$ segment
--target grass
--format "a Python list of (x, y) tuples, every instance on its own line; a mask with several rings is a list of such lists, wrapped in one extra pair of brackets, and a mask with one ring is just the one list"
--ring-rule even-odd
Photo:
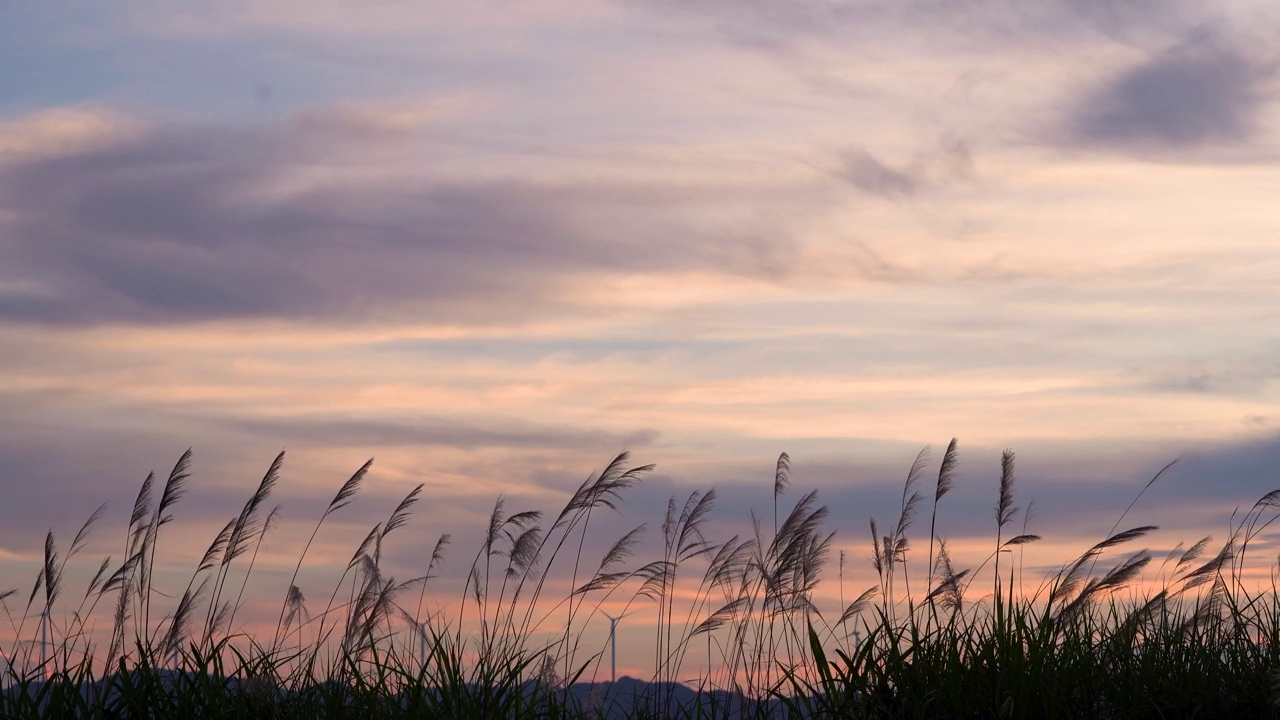
[[(1264, 496), (1231, 524), (1228, 537), (1218, 546), (1208, 537), (1159, 558), (1132, 547), (1157, 528), (1123, 525), (1131, 509), (1165, 472), (1147, 482), (1107, 536), (1043, 579), (1023, 572), (1025, 553), (1038, 541), (1015, 497), (1014, 454), (1004, 453), (996, 486), (991, 553), (977, 568), (957, 569), (936, 524), (959, 459), (954, 439), (933, 473), (926, 448), (911, 466), (893, 524), (870, 523), (876, 585), (845, 602), (846, 554), (836, 557), (840, 604), (828, 609), (816, 594), (834, 539), (815, 491), (789, 504), (790, 458), (783, 452), (775, 466), (771, 515), (754, 516), (747, 537), (712, 538), (715, 490), (671, 498), (661, 522), (658, 555), (637, 560), (644, 525), (628, 530), (600, 552), (593, 541), (624, 494), (641, 482), (651, 466), (631, 466), (625, 452), (580, 485), (553, 516), (534, 510), (509, 512), (502, 497), (493, 505), (451, 616), (443, 613), (434, 578), (452, 538), (438, 537), (419, 577), (396, 579), (384, 570), (383, 550), (410, 518), (423, 487), (414, 488), (363, 539), (319, 608), (297, 584), (308, 553), (327, 522), (358, 495), (372, 461), (344, 481), (314, 526), (283, 592), (275, 631), (249, 636), (236, 629), (257, 558), (280, 508), (268, 509), (285, 457), (276, 457), (247, 501), (212, 540), (184, 587), (158, 587), (154, 568), (190, 478), (191, 452), (184, 453), (164, 481), (148, 475), (133, 503), (120, 562), (102, 561), (83, 594), (69, 597), (63, 574), (104, 512), (98, 508), (62, 552), (50, 531), (31, 591), (0, 593), (13, 638), (0, 694), (0, 718), (179, 718), (189, 717), (374, 718), (823, 717), (866, 718), (1276, 718), (1280, 608), (1274, 569), (1265, 588), (1246, 584), (1247, 553), (1280, 514), (1280, 490)], [(586, 625), (606, 603), (656, 611), (652, 642), (654, 674), (635, 697), (598, 682), (604, 647), (586, 639)], [(923, 509), (929, 510), (928, 550), (913, 551), (909, 532)], [(702, 671), (692, 694), (682, 684), (695, 665)]]

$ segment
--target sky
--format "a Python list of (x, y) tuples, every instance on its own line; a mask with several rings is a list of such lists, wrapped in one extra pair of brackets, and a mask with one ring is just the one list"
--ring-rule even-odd
[[(751, 511), (769, 512), (777, 454), (792, 456), (792, 500), (816, 487), (856, 586), (870, 582), (867, 518), (896, 519), (903, 480), (918, 450), (960, 441), (958, 488), (939, 508), (939, 530), (975, 565), (989, 549), (1002, 449), (1017, 450), (1018, 503), (1037, 503), (1028, 530), (1046, 537), (1040, 560), (1047, 568), (1104, 537), (1129, 501), (1163, 465), (1180, 459), (1125, 520), (1162, 526), (1152, 550), (1228, 532), (1231, 514), (1276, 487), (1280, 454), (1280, 150), (1280, 7), (1260, 1), (924, 0), (567, 0), (532, 3), (237, 0), (1, 3), (0, 152), (0, 590), (29, 586), (50, 528), (64, 545), (99, 503), (110, 503), (79, 564), (117, 556), (137, 486), (193, 447), (193, 483), (167, 531), (162, 570), (181, 579), (283, 448), (279, 521), (264, 545), (260, 597), (279, 598), (306, 534), (338, 486), (370, 456), (376, 461), (358, 501), (327, 526), (302, 578), (323, 594), (322, 572), (342, 566), (364, 533), (420, 482), (424, 498), (387, 555), (400, 577), (415, 575), (440, 532), (455, 539), (439, 583), (458, 590), (494, 501), (550, 511), (620, 451), (657, 468), (628, 497), (610, 528), (649, 523), (651, 541), (670, 496), (716, 487), (718, 533), (748, 531)], [(644, 654), (623, 652), (621, 669), (644, 673)]]

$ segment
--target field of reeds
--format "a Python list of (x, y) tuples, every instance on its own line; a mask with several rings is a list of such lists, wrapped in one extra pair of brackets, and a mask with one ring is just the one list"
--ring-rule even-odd
[[(870, 523), (870, 557), (878, 583), (844, 598), (847, 556), (831, 552), (834, 534), (816, 492), (792, 493), (786, 453), (774, 468), (773, 507), (755, 516), (748, 536), (714, 537), (715, 490), (672, 498), (657, 530), (659, 551), (639, 558), (644, 525), (622, 533), (600, 553), (587, 539), (617, 519), (615, 505), (651, 470), (620, 455), (578, 487), (554, 515), (495, 503), (478, 547), (463, 553), (470, 562), (463, 595), (439, 602), (436, 575), (452, 542), (440, 536), (416, 578), (394, 578), (384, 572), (383, 551), (410, 519), (423, 487), (414, 488), (355, 548), (343, 573), (324, 594), (296, 584), (313, 542), (361, 490), (370, 462), (341, 484), (299, 553), (292, 579), (280, 590), (275, 631), (248, 635), (240, 629), (255, 562), (278, 514), (269, 506), (285, 457), (276, 458), (242, 508), (211, 541), (184, 587), (159, 587), (155, 567), (190, 478), (190, 450), (165, 478), (148, 475), (134, 501), (119, 560), (104, 559), (83, 590), (63, 583), (69, 561), (83, 552), (103, 510), (98, 509), (66, 545), (49, 532), (32, 587), (0, 592), (8, 627), (0, 700), (2, 718), (776, 718), (1276, 718), (1280, 688), (1280, 599), (1274, 579), (1263, 588), (1245, 581), (1248, 552), (1280, 514), (1280, 490), (1267, 494), (1231, 521), (1229, 536), (1215, 543), (1210, 537), (1156, 556), (1138, 548), (1155, 527), (1126, 525), (1131, 503), (1107, 535), (1046, 577), (1028, 577), (1022, 561), (1038, 541), (1015, 499), (1014, 455), (1007, 451), (992, 473), (992, 535), (989, 557), (975, 567), (958, 568), (936, 527), (958, 463), (954, 439), (935, 467), (925, 450), (908, 471), (896, 519)], [(643, 681), (609, 682), (607, 651), (585, 628), (606, 604), (656, 612), (651, 641), (654, 674)], [(816, 591), (822, 577), (839, 582), (839, 606), (826, 607)], [(706, 671), (692, 688), (685, 681), (694, 663)], [(1136, 492), (1135, 503), (1160, 479), (1159, 473)]]

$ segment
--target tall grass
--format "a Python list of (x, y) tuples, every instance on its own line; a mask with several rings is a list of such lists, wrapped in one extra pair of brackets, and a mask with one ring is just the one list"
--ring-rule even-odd
[[(6, 648), (0, 718), (87, 717), (654, 717), (1055, 718), (1276, 717), (1280, 599), (1274, 580), (1262, 588), (1246, 581), (1246, 553), (1280, 515), (1280, 490), (1264, 496), (1232, 522), (1225, 542), (1206, 537), (1157, 559), (1147, 550), (1125, 552), (1158, 528), (1122, 525), (1135, 504), (1169, 468), (1150, 478), (1107, 535), (1045, 578), (1027, 576), (1023, 554), (1041, 538), (1031, 531), (1031, 511), (1016, 502), (1015, 454), (1006, 450), (994, 475), (991, 554), (974, 568), (957, 568), (947, 540), (937, 534), (939, 511), (954, 482), (959, 453), (952, 439), (933, 476), (927, 447), (910, 466), (893, 523), (870, 522), (875, 585), (845, 600), (846, 551), (839, 551), (836, 590), (818, 594), (836, 536), (815, 490), (790, 501), (791, 459), (783, 452), (773, 468), (771, 515), (751, 515), (750, 532), (723, 539), (714, 536), (715, 489), (670, 498), (658, 532), (656, 557), (638, 558), (647, 526), (627, 528), (598, 550), (594, 538), (616, 522), (618, 502), (653, 468), (632, 465), (625, 452), (582, 482), (557, 511), (511, 510), (500, 496), (478, 535), (460, 596), (444, 599), (434, 582), (453, 538), (440, 534), (416, 576), (397, 579), (385, 568), (385, 550), (411, 518), (424, 487), (414, 488), (367, 532), (326, 594), (298, 584), (308, 553), (328, 522), (357, 498), (373, 461), (346, 478), (315, 523), (281, 592), (275, 629), (249, 636), (238, 625), (262, 544), (279, 516), (270, 503), (286, 458), (276, 456), (242, 507), (214, 536), (183, 587), (162, 586), (155, 571), (167, 529), (191, 479), (192, 451), (183, 454), (161, 485), (149, 474), (133, 502), (119, 560), (103, 559), (82, 594), (69, 599), (63, 573), (83, 550), (104, 509), (95, 510), (62, 553), (51, 530), (30, 592), (0, 591), (0, 603), (15, 640)], [(605, 648), (588, 629), (604, 605), (651, 610), (653, 673), (643, 691), (632, 696), (624, 684), (596, 683)], [(911, 530), (929, 500), (927, 550), (913, 549)]]

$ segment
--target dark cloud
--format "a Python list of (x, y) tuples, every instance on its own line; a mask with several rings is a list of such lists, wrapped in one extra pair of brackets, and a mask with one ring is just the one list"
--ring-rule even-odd
[[(573, 288), (601, 274), (639, 274), (690, 269), (736, 274), (771, 275), (785, 270), (791, 248), (784, 236), (743, 224), (741, 229), (699, 221), (701, 207), (735, 202), (698, 187), (682, 193), (663, 187), (603, 183), (549, 184), (515, 179), (470, 183), (433, 181), (426, 173), (384, 174), (376, 181), (342, 170), (362, 153), (409, 152), (414, 145), (386, 128), (338, 114), (309, 116), (275, 128), (170, 127), (103, 149), (0, 166), (0, 208), (8, 216), (0, 243), (0, 319), (53, 323), (154, 322), (256, 317), (326, 318), (397, 314), (421, 318), (481, 319), (556, 304), (572, 305)], [(281, 196), (278, 185), (308, 172), (309, 189)]]
[(864, 150), (852, 150), (847, 153), (844, 160), (841, 176), (857, 188), (871, 194), (889, 197), (909, 196), (915, 194), (920, 186), (921, 179), (909, 171), (898, 170), (886, 165)]
[(973, 172), (973, 158), (969, 144), (957, 138), (944, 138), (934, 147), (916, 153), (908, 163), (899, 167), (890, 166), (862, 148), (854, 148), (845, 152), (837, 174), (854, 187), (868, 194), (891, 199), (907, 198), (958, 181), (970, 178)]
[(1274, 73), (1274, 66), (1239, 43), (1233, 44), (1218, 36), (1201, 36), (1152, 57), (1115, 75), (1081, 99), (1071, 111), (1065, 139), (1076, 144), (1137, 150), (1188, 149), (1247, 142), (1255, 135), (1259, 113), (1267, 99), (1265, 86)]

